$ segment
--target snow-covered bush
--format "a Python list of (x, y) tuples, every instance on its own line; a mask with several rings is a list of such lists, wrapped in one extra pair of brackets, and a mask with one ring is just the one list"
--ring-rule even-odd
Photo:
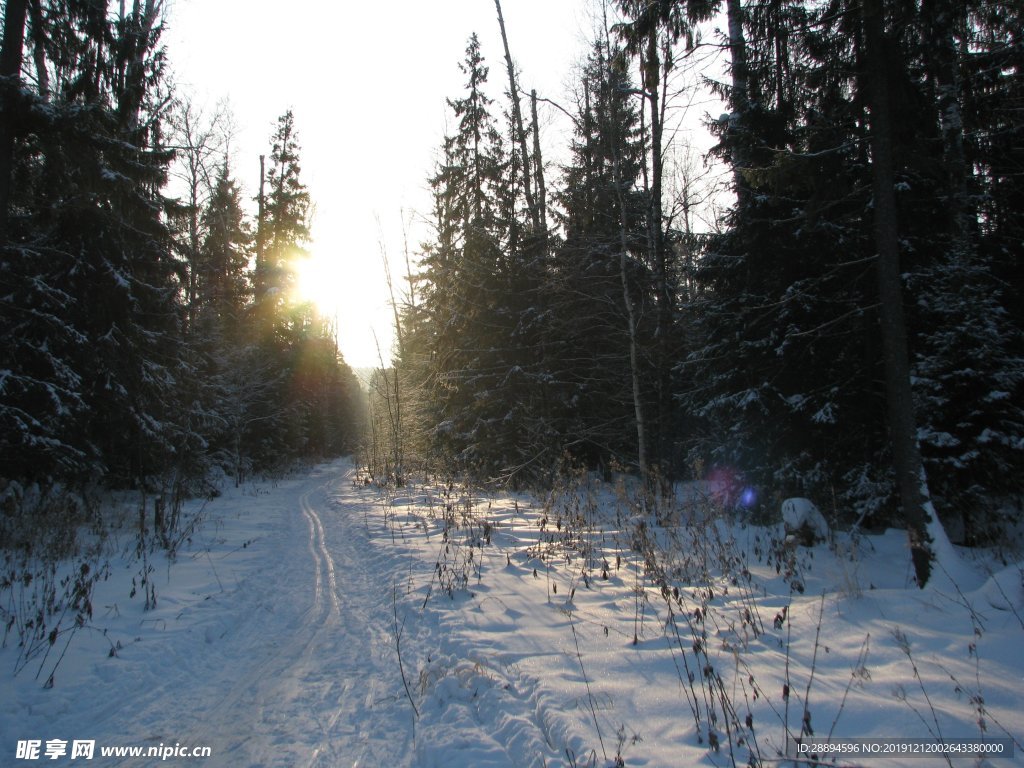
[(781, 509), (783, 522), (787, 535), (793, 535), (802, 543), (809, 545), (828, 539), (829, 527), (824, 517), (811, 500), (805, 498), (795, 497), (784, 500)]

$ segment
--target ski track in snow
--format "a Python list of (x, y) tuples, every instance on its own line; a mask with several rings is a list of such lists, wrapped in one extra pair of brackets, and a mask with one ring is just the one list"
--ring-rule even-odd
[[(367, 538), (345, 508), (345, 488), (351, 486), (350, 472), (333, 479), (315, 475), (315, 486), (299, 496), (299, 511), (308, 535), (301, 547), (296, 516), (289, 518), (288, 548), (276, 555), (281, 583), (268, 579), (266, 586), (278, 596), (273, 610), (287, 609), (282, 603), (310, 604), (292, 623), (293, 632), (278, 638), (262, 638), (259, 626), (252, 627), (253, 639), (243, 639), (238, 652), (229, 654), (239, 663), (226, 668), (212, 688), (229, 692), (202, 714), (189, 742), (213, 746), (213, 753), (233, 765), (327, 766), (402, 765), (407, 762), (411, 733), (408, 714), (387, 688), (395, 683), (389, 636), (378, 634), (386, 624), (387, 590), (382, 587), (375, 549), (366, 546)], [(330, 543), (321, 516), (332, 513)], [(338, 564), (344, 572), (344, 593), (339, 595)], [(293, 584), (286, 570), (297, 569), (301, 579)], [(304, 554), (307, 562), (299, 569), (294, 567)]]

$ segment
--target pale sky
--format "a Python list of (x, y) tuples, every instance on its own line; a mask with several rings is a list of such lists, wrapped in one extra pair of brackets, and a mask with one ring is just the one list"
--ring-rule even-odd
[[(165, 38), (176, 80), (208, 106), (226, 97), (239, 128), (232, 146), (233, 170), (249, 199), (257, 194), (260, 153), (267, 154), (276, 118), (292, 108), (300, 137), (302, 173), (315, 205), (313, 257), (321, 267), (317, 274), (319, 300), (336, 304), (341, 349), (348, 364), (357, 367), (379, 364), (373, 336), (375, 331), (386, 361), (392, 344), (391, 314), (380, 255), (382, 235), (397, 278), (403, 274), (401, 212), (429, 214), (428, 177), (450, 120), (444, 99), (463, 95), (465, 78), (458, 68), (471, 32), (477, 32), (490, 72), (487, 93), (499, 103), (508, 83), (493, 0), (399, 0), (351, 3), (304, 0), (271, 3), (260, 0), (171, 0)], [(588, 0), (504, 0), (502, 7), (513, 56), (520, 71), (521, 86), (564, 104), (574, 65), (586, 52), (591, 26)], [(541, 116), (550, 143), (564, 146), (565, 120), (549, 107)], [(410, 245), (414, 253), (426, 231), (414, 229)]]

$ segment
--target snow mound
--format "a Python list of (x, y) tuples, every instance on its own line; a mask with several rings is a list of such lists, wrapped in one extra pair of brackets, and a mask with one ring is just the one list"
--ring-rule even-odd
[(1002, 611), (1018, 611), (1024, 607), (1024, 563), (1019, 563), (1007, 567), (993, 574), (977, 592), (977, 597), (984, 601), (993, 608)]
[(812, 543), (826, 539), (829, 532), (829, 527), (824, 517), (813, 502), (805, 498), (795, 497), (784, 500), (781, 508), (782, 516), (787, 534), (801, 534)]

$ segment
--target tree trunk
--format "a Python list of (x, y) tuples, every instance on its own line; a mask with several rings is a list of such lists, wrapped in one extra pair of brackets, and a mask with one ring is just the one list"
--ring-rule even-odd
[(30, 30), (33, 46), (33, 56), (38, 84), (38, 93), (41, 100), (48, 101), (50, 92), (49, 75), (46, 64), (44, 23), (42, 13), (42, 0), (31, 0), (29, 7)]
[(27, 9), (27, 0), (8, 0), (5, 8), (3, 45), (0, 51), (0, 75), (5, 81), (0, 88), (0, 247), (6, 245), (8, 234), (7, 229), (13, 167), (15, 131), (15, 102), (17, 90), (20, 86), (20, 74), (22, 63), (25, 25)]
[(269, 284), (268, 280), (266, 258), (266, 209), (265, 186), (265, 155), (259, 155), (260, 172), (259, 177), (256, 243), (254, 279), (254, 303), (258, 322), (261, 332), (269, 328), (269, 319), (265, 326), (263, 320), (272, 316), (265, 304), (267, 300), (266, 292)]
[(923, 588), (930, 578), (934, 556), (933, 541), (928, 529), (931, 523), (930, 503), (925, 494), (924, 473), (917, 440), (911, 388), (909, 356), (902, 300), (902, 283), (900, 273), (891, 113), (882, 0), (865, 0), (862, 6), (872, 157), (874, 225), (877, 251), (881, 327), (890, 437), (900, 502), (905, 516), (912, 559), (918, 586)]
[(531, 179), (531, 170), (517, 84), (500, 3), (500, 0), (495, 0), (497, 14), (504, 50), (508, 74), (512, 114), (521, 154), (523, 183), (525, 196), (535, 235), (541, 231), (541, 216), (532, 190)]
[[(394, 462), (394, 480), (396, 487), (404, 486), (404, 431), (402, 405), (402, 396), (400, 384), (400, 374), (405, 362), (403, 357), (404, 345), (404, 335), (398, 303), (395, 296), (393, 281), (386, 250), (382, 242), (380, 250), (393, 316), (395, 334), (398, 346), (397, 355), (392, 354), (390, 364), (393, 375), (393, 379), (389, 384), (385, 364), (378, 348), (381, 365), (381, 373), (385, 380), (385, 385), (389, 387), (388, 407), (391, 425)], [(394, 410), (390, 405), (393, 396)], [(408, 253), (406, 257), (408, 264)]]
[(947, 180), (954, 242), (953, 247), (958, 256), (965, 256), (971, 251), (972, 223), (975, 217), (968, 193), (968, 186), (971, 173), (964, 146), (962, 103), (962, 90), (954, 32), (958, 12), (963, 13), (958, 4), (947, 0), (930, 0), (921, 6), (928, 42), (926, 49), (927, 63), (935, 83), (936, 106), (943, 140), (943, 151), (947, 174)]
[(616, 190), (620, 213), (620, 276), (622, 287), (624, 308), (626, 312), (628, 333), (632, 399), (634, 408), (634, 420), (637, 439), (638, 471), (641, 478), (645, 483), (648, 479), (647, 443), (647, 433), (643, 407), (640, 382), (639, 357), (637, 345), (637, 327), (636, 312), (630, 295), (627, 265), (628, 250), (626, 209), (623, 194), (620, 168), (617, 156), (613, 161), (613, 180)]
[[(730, 133), (736, 131), (739, 123), (741, 128), (746, 118), (749, 106), (749, 73), (743, 23), (743, 12), (740, 0), (727, 0), (727, 12), (730, 58), (730, 72), (732, 84), (731, 99)], [(739, 207), (744, 206), (747, 200), (748, 188), (742, 172), (749, 166), (746, 154), (742, 149), (745, 139), (741, 137), (738, 142), (734, 139), (732, 143), (732, 162), (734, 174), (734, 183)]]
[[(124, 86), (118, 97), (118, 111), (122, 125), (131, 135), (138, 131), (143, 99), (147, 88), (145, 81), (145, 62), (152, 45), (152, 35), (160, 9), (160, 4), (154, 0), (146, 0), (144, 10), (140, 2), (135, 0), (129, 26), (124, 34), (130, 41), (127, 47), (131, 55), (125, 65), (123, 80)], [(142, 141), (140, 137), (132, 135), (131, 140), (137, 142)], [(123, 3), (120, 20), (125, 23)]]
[(654, 432), (654, 442), (658, 460), (664, 460), (668, 454), (667, 445), (671, 407), (671, 367), (674, 363), (670, 350), (673, 320), (673, 296), (667, 250), (663, 241), (663, 215), (662, 211), (664, 98), (662, 92), (662, 61), (659, 49), (659, 25), (653, 24), (648, 36), (646, 53), (642, 61), (641, 71), (646, 98), (650, 108), (650, 173), (648, 193), (648, 259), (656, 279), (657, 313), (656, 343), (657, 397), (658, 412)]
[[(640, 362), (637, 341), (637, 317), (630, 293), (628, 275), (628, 224), (619, 154), (616, 147), (612, 146), (612, 164), (613, 180), (619, 211), (619, 227), (620, 243), (619, 266), (624, 308), (626, 313), (629, 351), (631, 389), (634, 412), (634, 423), (637, 440), (637, 456), (638, 472), (642, 481), (646, 484), (649, 479), (648, 472), (648, 460), (647, 427), (644, 412), (640, 379)], [(604, 41), (606, 62), (611, 62), (611, 48), (607, 17), (604, 18)], [(585, 114), (590, 115), (591, 109), (588, 101)], [(611, 87), (611, 83), (605, 83), (603, 87)]]
[(533, 141), (533, 162), (535, 178), (537, 202), (537, 207), (539, 211), (539, 220), (542, 234), (546, 237), (547, 228), (546, 217), (546, 189), (539, 136), (539, 129), (537, 111), (537, 94), (535, 88), (531, 92), (531, 110)]

